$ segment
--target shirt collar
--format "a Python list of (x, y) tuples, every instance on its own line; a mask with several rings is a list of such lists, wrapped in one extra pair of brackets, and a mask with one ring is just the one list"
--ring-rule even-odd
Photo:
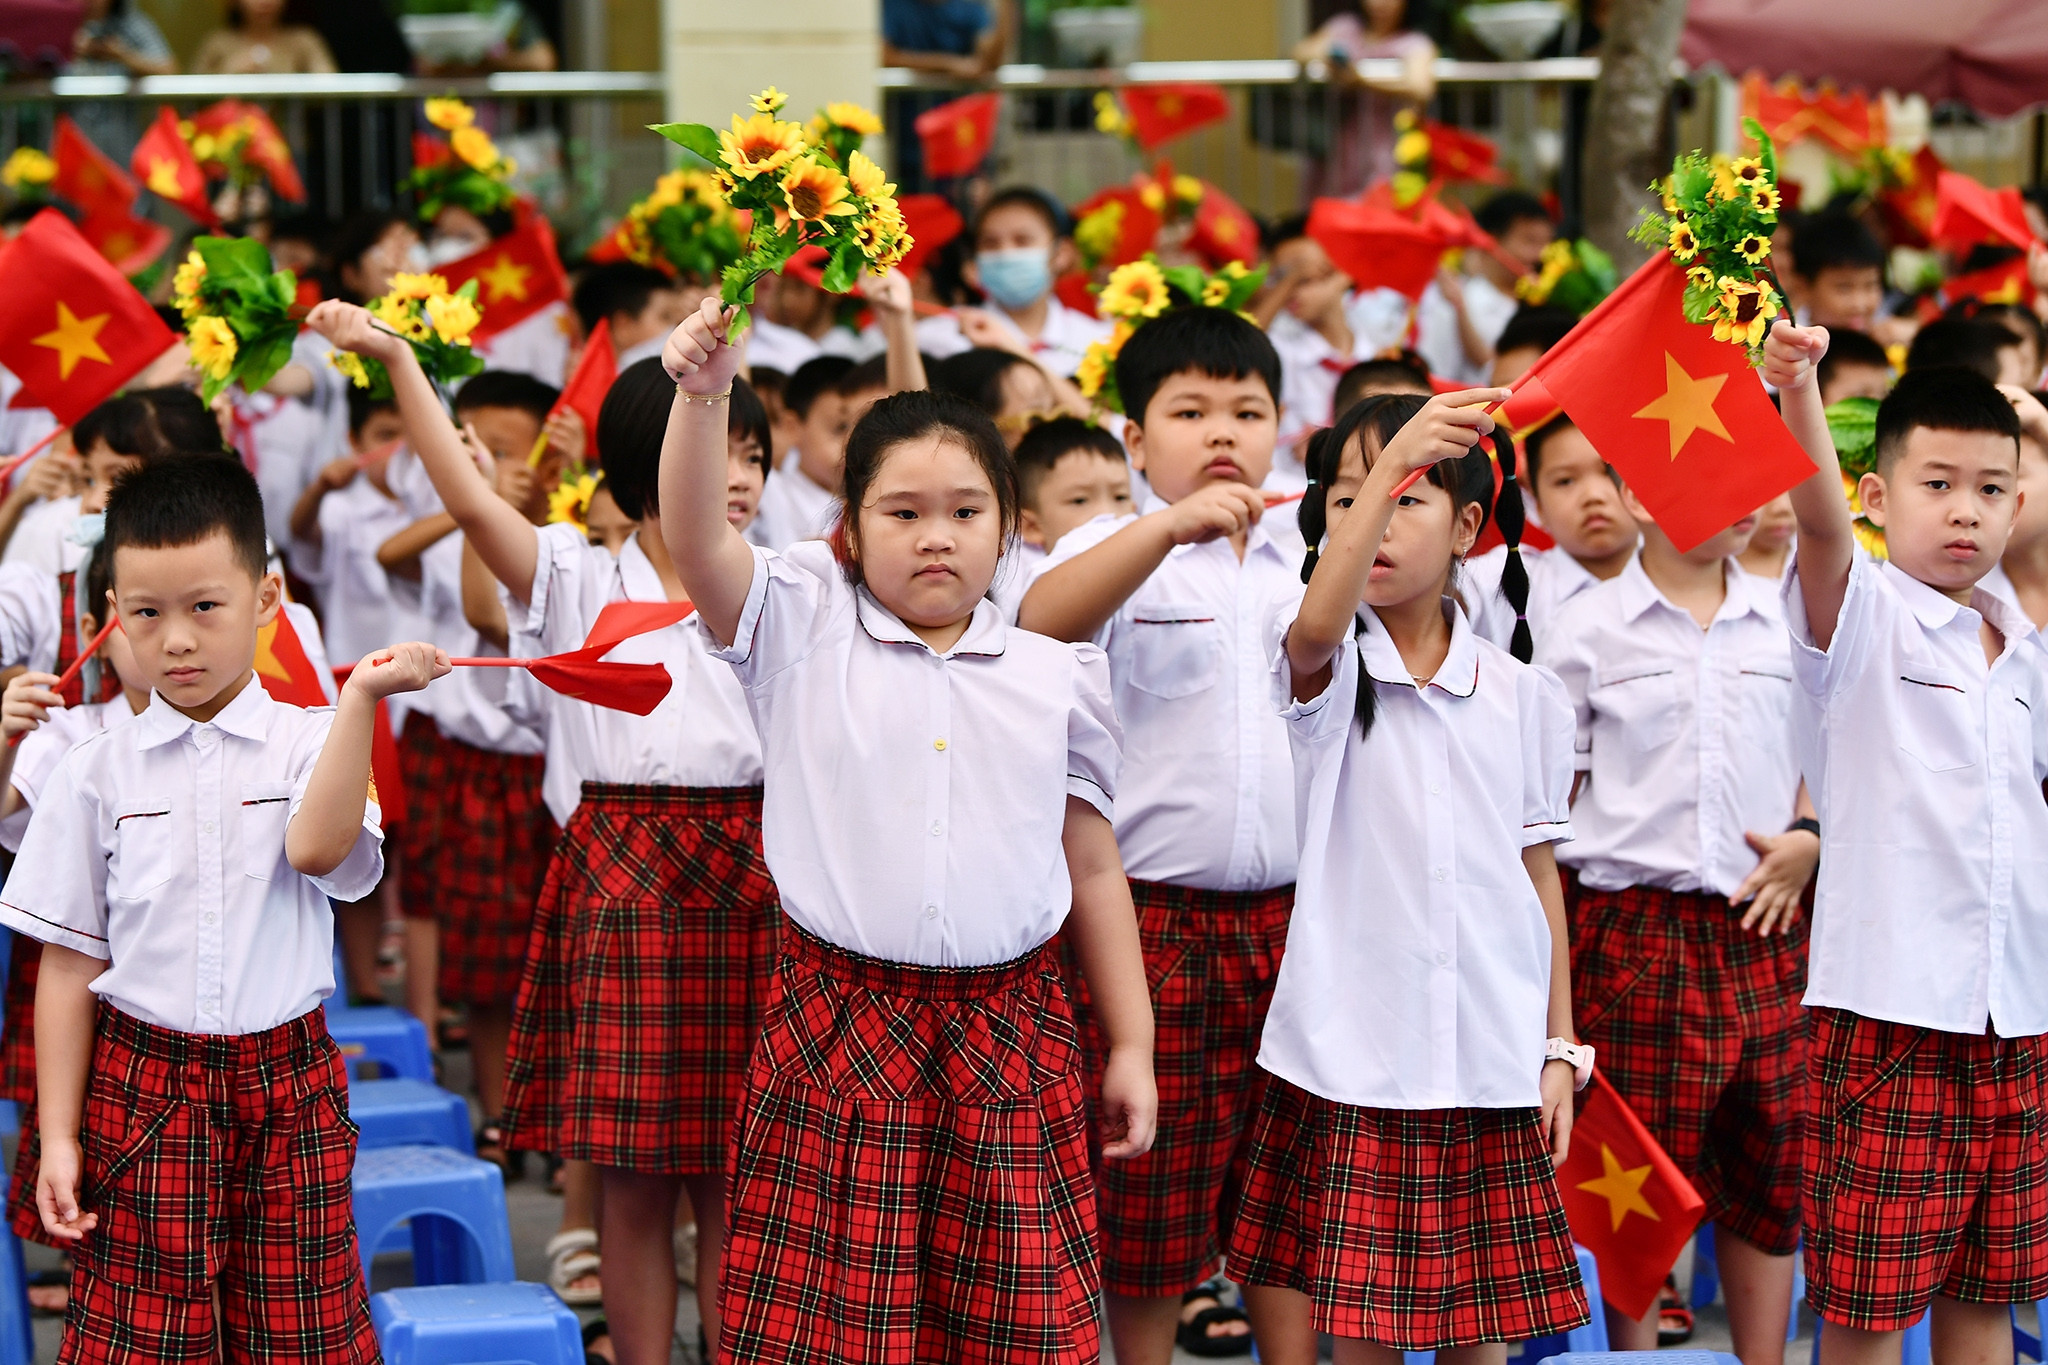
[[(993, 602), (985, 598), (977, 603), (965, 632), (941, 658), (950, 658), (961, 655), (1002, 656), (1006, 647), (1006, 628), (1001, 609)], [(864, 585), (856, 589), (858, 621), (869, 636), (880, 642), (910, 645), (932, 652), (929, 645), (875, 598)]]
[(639, 543), (639, 534), (637, 528), (624, 542), (615, 562), (620, 585), (627, 600), (659, 602), (667, 600), (666, 590), (657, 572)]
[[(1914, 578), (1888, 560), (1883, 562), (1881, 569), (1923, 628), (1932, 631), (1947, 628), (1965, 608), (1949, 596)], [(1981, 581), (1974, 588), (1969, 608), (1999, 630), (2006, 644), (2000, 658), (2036, 634), (2037, 629), (2025, 613), (2008, 600), (1988, 590)]]
[[(1279, 553), (1278, 545), (1263, 519), (1251, 527), (1246, 542), (1246, 555), (1263, 550)], [(1133, 518), (1165, 509), (1172, 506), (1147, 484), (1137, 504)], [(1207, 551), (1219, 545), (1228, 548), (1228, 541), (1220, 537), (1215, 540), (1173, 546), (1168, 556)], [(1268, 516), (1277, 510), (1284, 512), (1294, 510), (1291, 504), (1278, 509), (1268, 508)]]
[(158, 693), (153, 692), (148, 706), (134, 720), (140, 728), (138, 746), (143, 749), (154, 748), (178, 740), (190, 730), (212, 727), (237, 737), (261, 742), (266, 736), (273, 702), (257, 677), (252, 677), (239, 693), (208, 723), (197, 722), (175, 708)]
[[(1633, 622), (1655, 607), (1661, 606), (1692, 619), (1689, 614), (1669, 601), (1643, 569), (1640, 548), (1625, 567), (1619, 578), (1616, 590), (1620, 597), (1624, 619)], [(1713, 622), (1736, 619), (1748, 613), (1765, 614), (1763, 601), (1751, 576), (1741, 569), (1737, 561), (1731, 558), (1723, 561), (1725, 598), (1713, 618)]]
[[(1467, 618), (1451, 598), (1443, 598), (1443, 607), (1453, 635), (1446, 657), (1428, 683), (1458, 698), (1470, 697), (1475, 693), (1480, 651)], [(1414, 687), (1413, 677), (1376, 613), (1367, 607), (1360, 615), (1365, 627), (1359, 638), (1362, 662), (1372, 681)]]

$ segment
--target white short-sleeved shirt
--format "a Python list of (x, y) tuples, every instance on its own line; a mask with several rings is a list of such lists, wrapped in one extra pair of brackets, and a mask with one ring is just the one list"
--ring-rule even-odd
[[(1529, 846), (1568, 839), (1573, 729), (1571, 706), (1555, 677), (1480, 639), (1447, 600), (1453, 642), (1430, 684), (1418, 688), (1376, 615), (1368, 610), (1356, 645), (1338, 649), (1328, 687), (1308, 702), (1293, 703), (1284, 639), (1295, 613), (1281, 612), (1271, 630), (1271, 673), (1303, 782), (1301, 869), (1285, 954), (1257, 1057), (1266, 1070), (1336, 1103), (1394, 1109), (1536, 1107), (1547, 1036), (1552, 939), (1542, 905), (1521, 858)], [(1375, 687), (1375, 724), (1364, 739), (1354, 716), (1361, 660)]]
[(486, 360), (488, 369), (526, 374), (558, 389), (565, 381), (569, 352), (569, 312), (567, 303), (555, 301), (517, 324), (476, 343), (475, 351)]
[[(1114, 822), (1127, 873), (1133, 878), (1211, 890), (1257, 891), (1292, 883), (1297, 862), (1293, 768), (1285, 730), (1271, 703), (1264, 629), (1278, 611), (1299, 599), (1304, 549), (1291, 517), (1268, 517), (1250, 530), (1242, 562), (1227, 540), (1178, 546), (1116, 612), (1095, 640), (1109, 655), (1117, 713), (1124, 727), (1124, 768)], [(1101, 516), (1064, 536), (1038, 569), (1039, 575), (1096, 547), (1137, 518)], [(1150, 497), (1147, 513), (1167, 505)]]
[(331, 444), (332, 429), (328, 417), (317, 408), (297, 399), (261, 391), (252, 395), (235, 388), (233, 392), (233, 430), (229, 433), (235, 449), (250, 463), (264, 503), (266, 532), (274, 544), (283, 545), (290, 540), (290, 518), (297, 500), (327, 458), (347, 448)]
[(1018, 540), (1013, 542), (1003, 557), (991, 590), (993, 598), (1001, 609), (1006, 622), (1015, 626), (1021, 607), (1022, 601), (1040, 564), (1044, 561), (1048, 552), (1043, 547)]
[[(463, 667), (438, 680), (427, 690), (435, 695), (432, 713), (443, 736), (492, 752), (529, 756), (544, 752), (543, 734), (534, 720), (538, 700), (526, 694), (537, 685), (523, 668)], [(457, 532), (438, 541), (421, 553), (420, 602), (428, 624), (428, 639), (454, 657), (503, 657), (506, 651), (484, 640), (468, 622), (462, 605), (461, 570), (465, 539)]]
[(727, 658), (743, 685), (763, 739), (767, 766), (763, 845), (785, 910), (798, 925), (836, 945), (867, 956), (928, 966), (969, 967), (1009, 962), (1055, 935), (1071, 907), (1071, 883), (1062, 842), (1068, 795), (1077, 796), (1109, 815), (1117, 778), (1119, 741), (1106, 660), (1094, 646), (1066, 644), (1007, 626), (994, 602), (980, 602), (962, 638), (939, 655), (865, 591), (849, 585), (826, 544), (805, 542), (782, 556), (756, 548), (755, 576)]
[(322, 500), (317, 514), (321, 536), (317, 547), (295, 540), (290, 545), (290, 561), (295, 572), (319, 594), (326, 640), (333, 657), (349, 664), (396, 641), (397, 615), (394, 610), (391, 579), (376, 557), (382, 543), (414, 521), (399, 500), (378, 490), (366, 477), (359, 476), (344, 488), (329, 492)]
[[(604, 656), (608, 662), (664, 663), (673, 679), (670, 692), (645, 718), (545, 691), (547, 758), (542, 794), (558, 824), (566, 825), (580, 801), (583, 781), (699, 788), (749, 787), (762, 783), (761, 748), (746, 701), (730, 669), (713, 657), (718, 646), (694, 614), (680, 623), (625, 640)], [(599, 613), (611, 601), (667, 601), (659, 576), (635, 537), (629, 538), (616, 558), (569, 523), (538, 527), (537, 563), (529, 604), (504, 595), (514, 657), (540, 657), (580, 649)]]
[[(1566, 602), (1602, 582), (1563, 549), (1520, 548), (1529, 582), (1528, 604), (1525, 615), (1533, 640), (1540, 646), (1550, 623)], [(1477, 633), (1504, 649), (1510, 647), (1516, 616), (1500, 587), (1507, 554), (1505, 545), (1465, 560), (1454, 581)]]
[(57, 428), (58, 424), (53, 413), (46, 407), (15, 407), (12, 402), (21, 389), (20, 378), (4, 366), (0, 366), (0, 454), (16, 454), (31, 448)]
[(19, 563), (55, 575), (75, 569), (84, 556), (84, 547), (70, 540), (68, 534), (79, 519), (82, 497), (74, 495), (64, 498), (40, 500), (24, 511), (0, 556), (0, 563)]
[(1340, 376), (1353, 365), (1374, 355), (1380, 349), (1374, 338), (1354, 328), (1352, 349), (1341, 353), (1321, 333), (1285, 309), (1274, 318), (1266, 333), (1282, 363), (1280, 433), (1273, 474), (1265, 486), (1279, 492), (1296, 492), (1306, 485), (1305, 473), (1294, 459), (1277, 459), (1277, 452), (1289, 448), (1301, 435), (1332, 423), (1334, 395)]
[[(1991, 571), (1979, 582), (1979, 587), (2001, 598), (2020, 610), (2022, 617), (2026, 614), (2021, 606), (2017, 590), (2002, 565), (1994, 565)], [(2037, 638), (2041, 635), (2040, 628), (2036, 627)]]
[(26, 564), (0, 564), (0, 668), (25, 667), (31, 671), (54, 672), (62, 628), (62, 606), (58, 577)]
[[(1962, 1034), (2022, 1037), (2048, 1033), (2048, 995), (2039, 986), (2048, 970), (2048, 809), (2040, 785), (2048, 776), (2048, 671), (2031, 624), (2013, 605), (1979, 588), (1967, 608), (1893, 566), (1856, 555), (1831, 646), (1824, 652), (1813, 646), (1796, 565), (1782, 587), (1794, 647), (1794, 736), (1824, 839), (1812, 931), (1807, 1005), (1847, 1009), (1868, 1017)], [(1986, 668), (1979, 627), (1987, 617), (2006, 637), (2002, 656)]]
[(1579, 594), (1557, 612), (1534, 658), (1561, 678), (1577, 713), (1576, 767), (1587, 776), (1573, 809), (1574, 842), (1559, 855), (1592, 888), (1612, 891), (1640, 885), (1675, 891), (1732, 895), (1758, 863), (1744, 833), (1777, 835), (1794, 820), (1800, 774), (1791, 742), (1792, 654), (1774, 584), (1746, 574), (1732, 558), (1725, 563), (1726, 597), (1706, 631), (1658, 590), (1636, 558), (1618, 577)]
[[(1112, 322), (1089, 316), (1064, 304), (1056, 297), (1048, 297), (1046, 321), (1037, 339), (1028, 338), (1006, 312), (995, 305), (982, 310), (1011, 332), (1016, 340), (1026, 345), (1037, 362), (1054, 375), (1068, 378), (1075, 374), (1090, 345), (1106, 338), (1114, 331)], [(964, 335), (954, 314), (927, 317), (915, 326), (920, 351), (942, 359), (974, 348)]]
[(199, 1034), (252, 1034), (298, 1018), (332, 992), (332, 913), (327, 900), (360, 900), (375, 887), (383, 869), (378, 807), (370, 802), (354, 847), (339, 868), (321, 879), (302, 876), (285, 860), (285, 830), (298, 811), (335, 714), (327, 708), (305, 710), (273, 701), (254, 678), (210, 723), (197, 724), (155, 695), (144, 713), (87, 739), (70, 752), (45, 785), (0, 902), (0, 925), (111, 963), (91, 989), (121, 1012), (164, 1028)]
[(840, 515), (842, 504), (840, 496), (816, 483), (803, 471), (795, 451), (766, 480), (754, 521), (746, 528), (746, 538), (756, 546), (782, 552), (802, 541), (820, 539), (830, 534)]
[[(1473, 384), (1483, 383), (1490, 377), (1491, 361), (1474, 365), (1466, 357), (1456, 310), (1444, 296), (1437, 282), (1430, 282), (1416, 307), (1416, 350), (1429, 365), (1432, 373), (1442, 378)], [(1462, 276), (1467, 315), (1477, 333), (1491, 348), (1521, 304), (1513, 293), (1501, 290), (1489, 280), (1475, 275)]]
[(135, 715), (124, 696), (102, 703), (93, 703), (50, 711), (42, 725), (27, 734), (17, 749), (9, 780), (22, 799), (23, 807), (0, 822), (0, 847), (11, 853), (18, 852), (31, 815), (52, 772), (73, 747), (110, 726), (131, 719)]

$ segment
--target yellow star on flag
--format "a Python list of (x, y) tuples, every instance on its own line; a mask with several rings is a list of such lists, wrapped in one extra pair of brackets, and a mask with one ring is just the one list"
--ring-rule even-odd
[(976, 128), (969, 122), (961, 122), (955, 126), (955, 139), (957, 144), (963, 147), (971, 146), (975, 141), (978, 135)]
[(533, 272), (531, 267), (519, 264), (507, 254), (501, 253), (489, 268), (478, 272), (477, 277), (488, 293), (487, 303), (508, 299), (523, 301), (528, 297), (527, 281)]
[(274, 679), (287, 684), (294, 682), (293, 677), (277, 658), (273, 650), (273, 646), (279, 627), (280, 618), (274, 617), (272, 621), (260, 628), (257, 639), (257, 648), (253, 666), (257, 675)]
[(151, 157), (147, 185), (151, 192), (167, 199), (177, 199), (184, 193), (179, 173), (179, 164), (173, 159)]
[(110, 313), (103, 313), (84, 319), (79, 318), (60, 300), (57, 304), (57, 325), (55, 329), (32, 339), (32, 344), (58, 351), (61, 380), (68, 381), (79, 362), (88, 359), (111, 365), (111, 359), (98, 342), (97, 336), (109, 319)]
[(1610, 1147), (1602, 1142), (1601, 1153), (1604, 1173), (1600, 1178), (1580, 1183), (1577, 1188), (1597, 1194), (1608, 1201), (1611, 1220), (1611, 1231), (1617, 1231), (1630, 1213), (1637, 1213), (1654, 1221), (1661, 1221), (1661, 1217), (1640, 1191), (1654, 1169), (1651, 1165), (1625, 1169)]
[(1183, 103), (1179, 95), (1167, 94), (1159, 99), (1157, 107), (1160, 114), (1168, 119), (1180, 117), (1184, 110)]
[(1674, 461), (1695, 432), (1703, 430), (1732, 443), (1732, 438), (1714, 407), (1715, 399), (1729, 377), (1722, 373), (1695, 379), (1667, 350), (1665, 354), (1667, 387), (1664, 393), (1632, 416), (1669, 422), (1669, 454)]

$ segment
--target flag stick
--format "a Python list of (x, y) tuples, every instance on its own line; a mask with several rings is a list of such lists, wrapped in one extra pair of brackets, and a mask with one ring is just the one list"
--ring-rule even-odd
[(47, 448), (66, 430), (68, 426), (60, 424), (26, 450), (0, 463), (0, 485), (4, 485), (16, 470)]
[[(87, 646), (59, 677), (51, 690), (59, 693), (78, 677), (84, 665), (105, 643), (113, 631), (119, 627), (119, 616), (110, 614), (109, 619)], [(9, 747), (17, 746), (29, 732), (25, 731), (9, 739)]]
[(449, 659), (451, 667), (477, 666), (490, 667), (528, 667), (535, 661), (531, 659), (495, 657), (461, 657)]

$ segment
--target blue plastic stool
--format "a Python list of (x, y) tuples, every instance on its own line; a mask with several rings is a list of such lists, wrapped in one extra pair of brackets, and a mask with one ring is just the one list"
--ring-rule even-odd
[(440, 1146), (474, 1156), (474, 1140), (466, 1101), (461, 1096), (430, 1083), (406, 1078), (351, 1081), (349, 1088), (349, 1114), (360, 1130), (360, 1148), (379, 1148), (406, 1145)]
[(508, 1283), (515, 1279), (514, 1260), (501, 1170), (497, 1165), (442, 1147), (412, 1145), (358, 1150), (353, 1174), (354, 1212), (366, 1283), (374, 1253), (401, 1221), (410, 1221), (416, 1285)]
[(1570, 1352), (1553, 1357), (1553, 1365), (1740, 1365), (1737, 1356), (1727, 1353), (1698, 1350), (1677, 1349), (1627, 1352)]
[(352, 1080), (358, 1077), (363, 1063), (376, 1063), (382, 1078), (396, 1077), (431, 1083), (435, 1082), (431, 1052), (425, 1026), (413, 1016), (390, 1006), (347, 1007), (335, 1005), (331, 996), (326, 1011), (327, 1028), (340, 1048)]
[[(1593, 1253), (1575, 1243), (1574, 1250), (1586, 1297), (1592, 1311), (1589, 1323), (1564, 1334), (1529, 1339), (1522, 1344), (1519, 1359), (1522, 1365), (1533, 1365), (1538, 1361), (1563, 1359), (1569, 1353), (1578, 1353), (1581, 1357), (1607, 1352), (1608, 1342), (1597, 1267)], [(1432, 1351), (1404, 1352), (1406, 1365), (1433, 1365), (1436, 1353)]]
[[(1689, 1306), (1696, 1310), (1714, 1302), (1720, 1293), (1714, 1224), (1709, 1220), (1700, 1225), (1695, 1236), (1694, 1259), (1688, 1295)], [(1793, 1306), (1788, 1321), (1786, 1342), (1796, 1341), (1799, 1327), (1799, 1306), (1806, 1298), (1803, 1248), (1795, 1245), (1794, 1262)]]
[[(35, 1357), (31, 1310), (27, 1298), (27, 1281), (20, 1242), (10, 1229), (0, 1225), (0, 1365), (33, 1365)], [(5, 1206), (10, 1180), (0, 1175), (0, 1208)]]
[(371, 1315), (387, 1365), (464, 1365), (475, 1361), (517, 1362), (521, 1365), (582, 1365), (584, 1357), (578, 1317), (545, 1285), (517, 1283), (404, 1288), (377, 1294), (371, 1299)]

